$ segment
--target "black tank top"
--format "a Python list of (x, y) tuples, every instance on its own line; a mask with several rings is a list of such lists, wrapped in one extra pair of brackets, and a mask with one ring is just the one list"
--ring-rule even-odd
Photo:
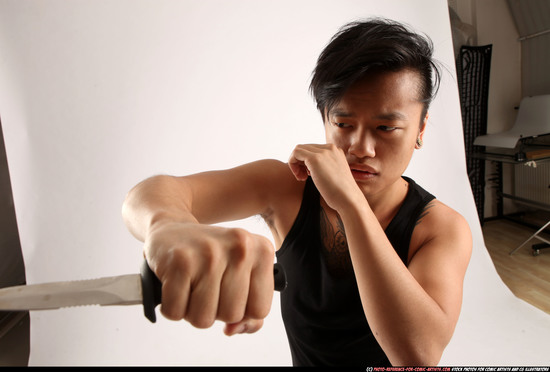
[[(277, 261), (283, 265), (287, 276), (288, 286), (281, 294), (281, 309), (294, 366), (340, 366), (353, 365), (362, 367), (391, 364), (372, 334), (364, 313), (352, 267), (346, 272), (335, 275), (327, 260), (327, 252), (322, 242), (320, 227), (321, 216), (320, 195), (310, 177), (306, 183), (299, 213), (292, 227), (277, 254)], [(403, 177), (409, 184), (409, 190), (403, 203), (396, 215), (385, 230), (386, 234), (402, 261), (406, 264), (411, 236), (417, 221), (424, 208), (434, 197), (409, 178)]]

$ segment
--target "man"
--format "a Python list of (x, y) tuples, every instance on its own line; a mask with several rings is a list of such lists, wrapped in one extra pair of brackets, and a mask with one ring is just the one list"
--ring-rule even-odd
[(376, 19), (347, 25), (332, 39), (320, 56), (312, 78), (311, 88), (324, 122), (326, 144), (297, 145), (287, 164), (273, 160), (262, 160), (228, 170), (207, 172), (183, 177), (157, 176), (141, 182), (128, 195), (123, 208), (123, 216), (131, 232), (144, 243), (144, 254), (163, 285), (162, 314), (172, 320), (185, 319), (198, 328), (210, 327), (216, 319), (225, 322), (226, 335), (257, 331), (270, 310), (273, 290), (273, 246), (267, 238), (242, 230), (211, 225), (260, 214), (272, 230), (278, 260), (286, 271), (289, 286), (281, 295), (282, 313), (290, 345), (294, 365), (436, 365), (452, 335), (461, 309), (463, 280), (471, 253), (471, 234), (466, 220), (408, 178), (402, 176), (415, 150), (421, 148), (430, 103), (439, 80), (430, 42), (402, 25), (388, 20)]

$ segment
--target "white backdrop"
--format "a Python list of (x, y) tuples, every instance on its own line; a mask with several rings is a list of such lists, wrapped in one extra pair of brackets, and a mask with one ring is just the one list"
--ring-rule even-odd
[[(324, 142), (321, 119), (308, 92), (309, 77), (319, 53), (339, 27), (350, 21), (371, 16), (385, 16), (409, 23), (434, 39), (437, 57), (447, 68), (441, 90), (432, 108), (424, 148), (416, 152), (407, 174), (469, 219), (475, 238), (474, 254), (466, 278), (463, 312), (454, 337), (441, 360), (443, 365), (550, 365), (546, 340), (550, 332), (550, 316), (515, 298), (500, 280), (486, 251), (466, 175), (458, 94), (456, 86), (452, 40), (445, 0), (277, 0), (181, 0), (0, 0), (0, 111), (8, 155), (28, 283), (81, 279), (138, 272), (142, 245), (127, 232), (119, 213), (126, 192), (142, 179), (160, 173), (180, 175), (210, 169), (221, 169), (266, 157), (285, 161), (296, 143)], [(291, 365), (291, 361), (279, 309), (279, 297), (275, 296), (272, 311), (260, 333), (229, 338), (222, 334), (222, 323), (208, 330), (197, 330), (183, 322), (171, 322), (161, 317), (155, 325), (143, 318), (141, 307), (87, 307), (31, 312), (31, 365)], [(266, 227), (256, 218), (232, 223), (271, 237)]]

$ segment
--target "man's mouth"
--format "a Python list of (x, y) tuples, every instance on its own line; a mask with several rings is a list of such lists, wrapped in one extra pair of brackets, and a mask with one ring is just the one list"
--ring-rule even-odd
[(371, 179), (378, 175), (378, 172), (374, 169), (368, 166), (362, 165), (358, 165), (352, 164), (351, 166), (350, 164), (350, 169), (355, 180), (366, 180)]

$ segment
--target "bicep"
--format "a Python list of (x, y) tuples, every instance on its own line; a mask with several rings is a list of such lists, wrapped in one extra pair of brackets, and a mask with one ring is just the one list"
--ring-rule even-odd
[(428, 233), (430, 237), (418, 250), (411, 259), (408, 266), (410, 272), (426, 292), (439, 306), (446, 315), (454, 328), (459, 315), (462, 303), (463, 285), (465, 273), (471, 256), (472, 242), (471, 234), (468, 224), (464, 218), (454, 211), (443, 211), (443, 213), (436, 213), (431, 217), (432, 221), (425, 219), (426, 226), (432, 227)]
[(199, 222), (209, 224), (246, 218), (255, 215), (268, 213), (277, 198), (277, 190), (287, 177), (283, 175), (289, 173), (288, 166), (275, 160), (262, 160), (226, 170), (204, 172), (179, 178), (181, 183), (189, 190), (190, 196), (188, 203), (192, 213)]

